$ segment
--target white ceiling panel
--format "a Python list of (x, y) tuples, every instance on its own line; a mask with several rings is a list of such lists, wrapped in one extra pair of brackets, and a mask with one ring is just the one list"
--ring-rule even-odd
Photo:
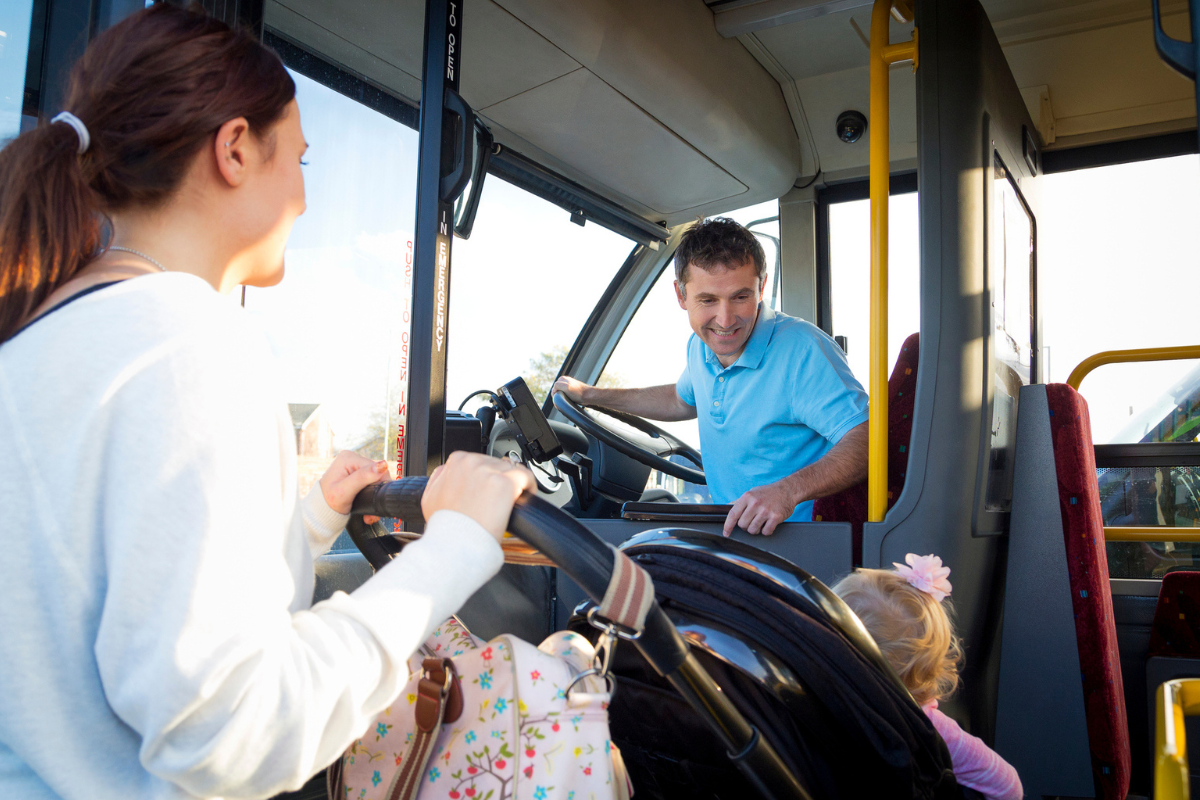
[(558, 159), (568, 163), (621, 194), (635, 199), (657, 212), (666, 215), (746, 192), (747, 187), (585, 68), (581, 69), (481, 111), (489, 118)]

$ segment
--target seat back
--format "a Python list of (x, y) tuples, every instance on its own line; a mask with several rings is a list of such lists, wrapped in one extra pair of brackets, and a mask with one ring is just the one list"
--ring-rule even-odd
[(1130, 748), (1123, 686), (1108, 569), (1090, 420), (1086, 401), (1066, 384), (1051, 384), (1046, 387), (1061, 515), (1084, 696), (1086, 722), (1097, 798), (1126, 798), (1130, 774)]
[(1153, 657), (1200, 658), (1200, 571), (1174, 571), (1166, 574), (1162, 581), (1151, 632), (1148, 656)]
[[(903, 489), (907, 469), (915, 403), (915, 394), (919, 357), (919, 333), (915, 333), (905, 339), (888, 383), (888, 420), (889, 424), (888, 461), (888, 509), (893, 505)], [(863, 482), (830, 496), (817, 499), (814, 504), (814, 521), (851, 522), (853, 539), (852, 555), (854, 567), (862, 565), (863, 525), (867, 518), (867, 483)]]

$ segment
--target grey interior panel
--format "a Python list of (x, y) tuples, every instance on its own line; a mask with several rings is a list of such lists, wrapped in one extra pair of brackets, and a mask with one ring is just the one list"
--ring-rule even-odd
[(1079, 657), (1059, 499), (1048, 403), (1044, 384), (1021, 389), (1016, 453), (1014, 499), (1010, 526), (995, 743), (997, 751), (1016, 768), (1028, 796), (1094, 797), (1094, 786), (1082, 686), (1079, 680)]
[(943, 704), (970, 732), (990, 742), (993, 734), (1005, 550), (1001, 536), (973, 536), (977, 478), (989, 366), (983, 344), (990, 328), (986, 268), (987, 216), (994, 149), (999, 149), (1026, 197), (1036, 204), (1036, 181), (1021, 156), (1022, 130), (1033, 126), (1003, 53), (978, 0), (923, 0), (916, 9), (920, 40), (920, 65), (915, 75), (919, 148), (918, 199), (920, 232), (921, 344), (909, 462), (903, 491), (883, 522), (864, 525), (863, 566), (885, 567), (911, 553), (937, 553), (951, 569), (958, 630), (967, 649), (962, 682), (970, 688)]

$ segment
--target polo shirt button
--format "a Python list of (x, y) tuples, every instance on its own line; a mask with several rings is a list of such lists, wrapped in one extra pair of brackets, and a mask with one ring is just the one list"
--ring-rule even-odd
[(719, 407), (720, 406), (720, 402), (718, 401), (714, 401), (714, 405), (715, 407)]
[(725, 377), (724, 376), (720, 376), (722, 377), (719, 377), (719, 382), (723, 383), (725, 381)]

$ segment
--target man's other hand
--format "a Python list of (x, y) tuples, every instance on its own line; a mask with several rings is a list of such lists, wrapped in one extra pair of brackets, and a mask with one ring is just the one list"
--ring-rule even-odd
[(792, 515), (798, 503), (795, 499), (793, 490), (786, 479), (749, 490), (736, 501), (728, 515), (723, 528), (723, 535), (729, 537), (737, 526), (752, 534), (771, 535), (779, 524)]
[(569, 376), (562, 376), (557, 379), (552, 389), (552, 394), (561, 392), (569, 398), (577, 403), (583, 404), (585, 402), (584, 398), (584, 394), (593, 387)]

